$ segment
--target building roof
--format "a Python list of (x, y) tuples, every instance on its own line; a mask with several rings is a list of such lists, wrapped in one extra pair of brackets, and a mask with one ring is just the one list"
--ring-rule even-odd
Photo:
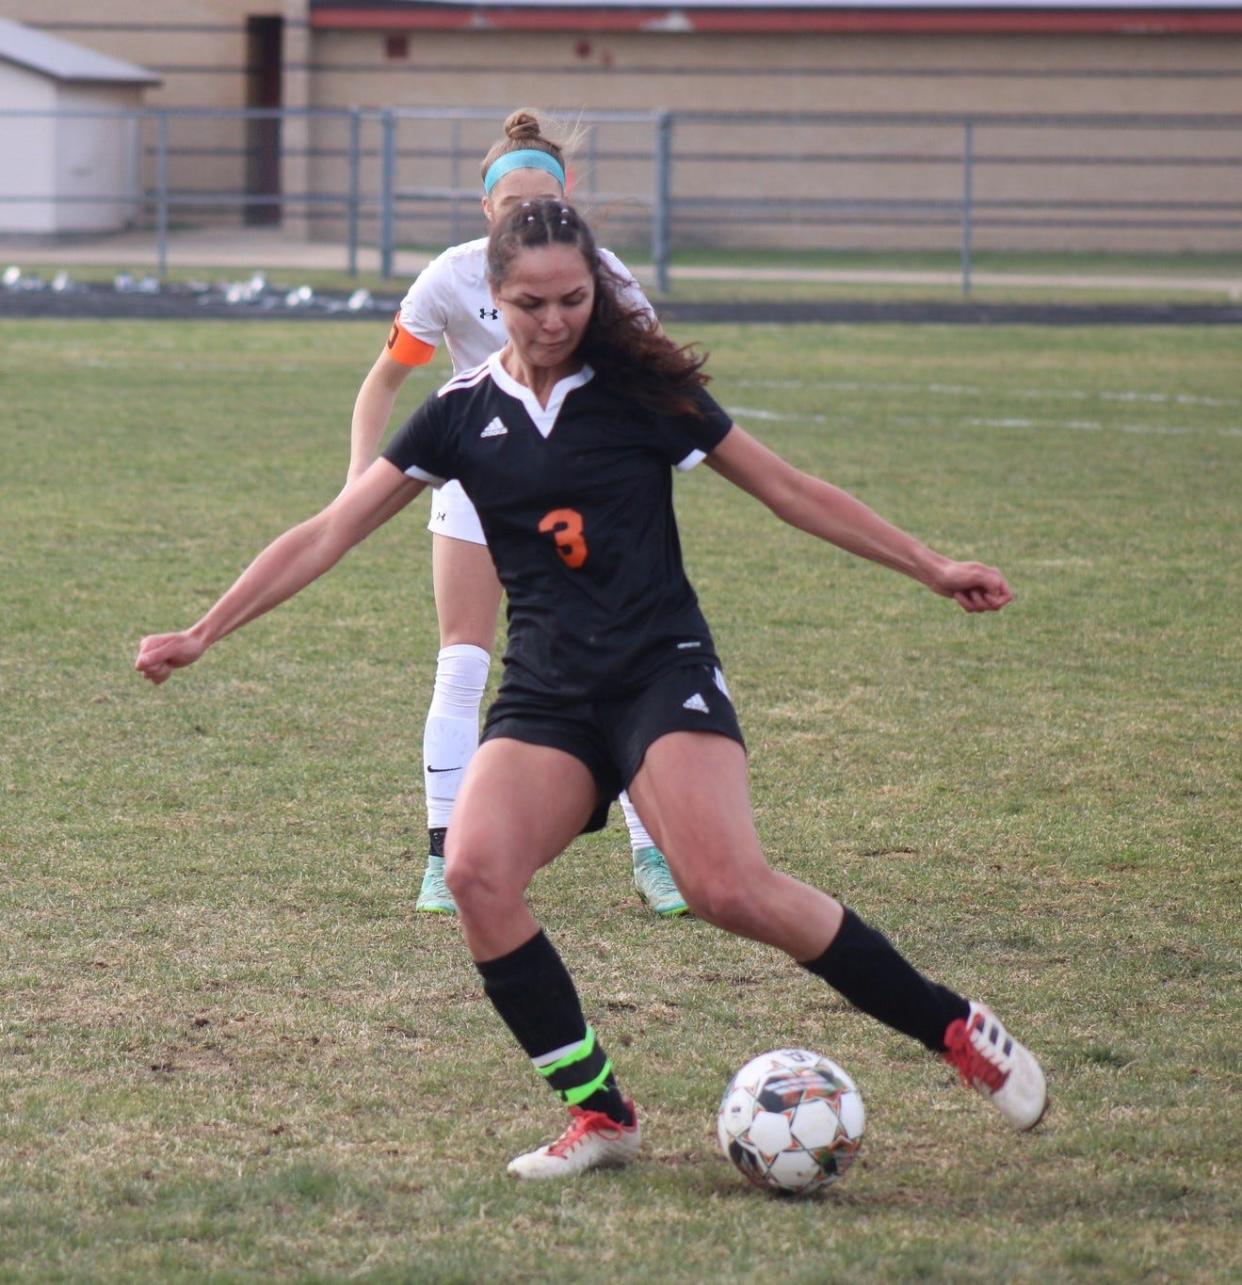
[(47, 76), (58, 81), (155, 85), (162, 84), (161, 78), (146, 69), (47, 34), (12, 20), (0, 18), (0, 62), (9, 62)]
[(1240, 0), (311, 0), (310, 8), (408, 9), (413, 8), (534, 9), (546, 8), (636, 10), (686, 9), (693, 10), (775, 8), (810, 10), (867, 9), (886, 8), (938, 10), (970, 9), (983, 10), (1077, 9), (1082, 10), (1242, 10)]
[(1170, 34), (1242, 34), (1242, 5), (1235, 0), (601, 0), (309, 0), (311, 26), (316, 29), (593, 31), (810, 33), (887, 32), (925, 33)]

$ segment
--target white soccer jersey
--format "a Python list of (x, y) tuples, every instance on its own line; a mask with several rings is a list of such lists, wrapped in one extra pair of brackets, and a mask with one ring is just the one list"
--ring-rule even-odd
[[(398, 325), (417, 340), (434, 347), (444, 339), (456, 373), (478, 366), (505, 344), (507, 337), (502, 318), (492, 299), (486, 273), (487, 237), (445, 249), (414, 281), (403, 300), (397, 318)], [(622, 298), (655, 315), (639, 285), (617, 257), (602, 247), (599, 251), (600, 260), (624, 283)]]

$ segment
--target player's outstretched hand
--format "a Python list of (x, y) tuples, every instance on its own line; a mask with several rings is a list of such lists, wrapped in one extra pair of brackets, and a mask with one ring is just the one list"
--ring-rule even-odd
[(1002, 574), (996, 569), (976, 562), (948, 562), (937, 577), (933, 589), (944, 596), (954, 598), (963, 609), (969, 612), (998, 611), (1013, 600), (1013, 595)]
[(204, 644), (187, 631), (183, 632), (146, 636), (141, 641), (134, 668), (148, 680), (157, 685), (165, 681), (174, 670), (190, 665), (202, 655), (205, 649)]

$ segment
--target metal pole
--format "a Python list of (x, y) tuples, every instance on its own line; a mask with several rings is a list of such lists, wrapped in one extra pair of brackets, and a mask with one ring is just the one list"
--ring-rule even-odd
[(168, 256), (168, 226), (169, 222), (168, 199), (168, 129), (169, 123), (167, 113), (160, 113), (157, 118), (157, 161), (156, 180), (157, 194), (156, 217), (157, 252), (157, 275), (162, 281), (166, 275)]
[(654, 185), (654, 203), (652, 213), (652, 255), (656, 273), (657, 287), (660, 293), (667, 293), (669, 286), (671, 144), (673, 118), (671, 113), (663, 112), (658, 115), (655, 130)]
[(348, 272), (351, 277), (357, 276), (360, 169), (360, 135), (361, 123), (359, 109), (353, 108), (350, 115), (349, 146), (348, 248)]
[(129, 120), (132, 127), (130, 136), (131, 148), (130, 164), (132, 168), (128, 187), (133, 197), (128, 213), (130, 219), (139, 226), (145, 216), (145, 179), (143, 170), (144, 122), (142, 113), (137, 113)]
[(451, 161), (450, 166), (450, 187), (454, 193), (451, 204), (451, 244), (457, 244), (460, 240), (460, 208), (459, 199), (456, 194), (460, 187), (461, 143), (461, 120), (455, 119), (451, 122), (450, 135)]
[(971, 292), (971, 281), (973, 173), (973, 120), (967, 119), (963, 125), (963, 182), (960, 255), (961, 261), (962, 295), (968, 298)]
[(385, 279), (393, 276), (394, 258), (395, 213), (394, 209), (395, 193), (395, 166), (396, 162), (395, 133), (396, 119), (391, 109), (382, 112), (382, 159), (380, 205), (380, 272)]
[(592, 124), (589, 129), (588, 142), (588, 190), (593, 201), (598, 191), (599, 182), (598, 173), (599, 154), (598, 139), (598, 124)]

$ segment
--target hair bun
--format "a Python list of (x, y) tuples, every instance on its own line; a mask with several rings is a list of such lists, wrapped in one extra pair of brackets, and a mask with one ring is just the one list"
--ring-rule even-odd
[(516, 141), (528, 141), (541, 138), (541, 128), (538, 118), (530, 111), (526, 109), (518, 109), (510, 114), (504, 122), (504, 132), (509, 139)]

